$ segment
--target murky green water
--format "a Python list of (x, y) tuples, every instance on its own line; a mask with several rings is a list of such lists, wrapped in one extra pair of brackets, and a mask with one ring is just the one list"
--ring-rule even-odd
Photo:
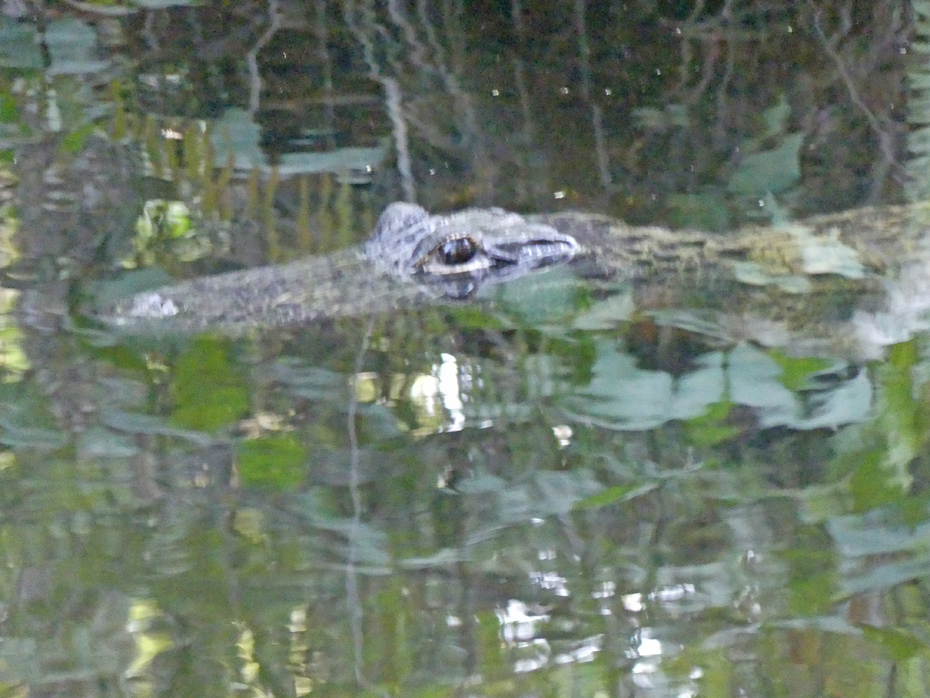
[(491, 205), (528, 212), (583, 208), (643, 223), (727, 230), (742, 224), (926, 198), (922, 42), (921, 3), (829, 4), (788, 9), (755, 2), (343, 2), (64, 4), (42, 10), (9, 0), (0, 5), (0, 302), (0, 694), (12, 696), (920, 696), (930, 679), (930, 498), (928, 344), (922, 315), (899, 337), (892, 326), (873, 360), (842, 351), (787, 351), (696, 315), (642, 314), (629, 297), (571, 283), (506, 287), (477, 303), (240, 334), (133, 336), (96, 324), (83, 311), (91, 304), (166, 280), (288, 260), (366, 240), (381, 209), (393, 199), (415, 200), (433, 211)]

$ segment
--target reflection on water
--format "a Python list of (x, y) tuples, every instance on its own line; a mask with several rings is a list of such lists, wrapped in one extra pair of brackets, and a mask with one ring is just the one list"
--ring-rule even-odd
[[(928, 663), (927, 349), (925, 276), (918, 264), (880, 281), (886, 305), (835, 303), (828, 284), (782, 275), (751, 282), (783, 284), (777, 309), (762, 292), (743, 316), (709, 315), (697, 287), (660, 313), (675, 283), (622, 291), (553, 274), (548, 284), (501, 287), (482, 302), (223, 336), (126, 336), (88, 320), (84, 309), (164, 282), (342, 248), (366, 238), (385, 203), (404, 197), (436, 210), (493, 205), (529, 212), (583, 207), (642, 223), (714, 229), (900, 200), (919, 189), (921, 156), (903, 167), (905, 147), (922, 155), (919, 44), (930, 32), (919, 4), (851, 7), (594, 2), (503, 3), (347, 2), (172, 5), (141, 0), (129, 5), (0, 3), (0, 244), (4, 261), (0, 342), (0, 693), (7, 695), (503, 695), (509, 696), (924, 695)], [(777, 339), (800, 315), (818, 316), (817, 343)], [(861, 274), (843, 247), (843, 269)]]

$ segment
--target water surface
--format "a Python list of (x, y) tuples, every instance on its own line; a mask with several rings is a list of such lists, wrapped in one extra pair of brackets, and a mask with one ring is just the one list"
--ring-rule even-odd
[(44, 10), (8, 0), (0, 17), (0, 228), (4, 266), (0, 454), (0, 682), (7, 695), (97, 695), (904, 696), (925, 694), (928, 649), (928, 343), (918, 330), (869, 361), (841, 352), (790, 352), (665, 316), (633, 313), (623, 298), (568, 284), (509, 289), (496, 301), (230, 335), (129, 336), (96, 324), (81, 311), (89, 304), (157, 282), (294, 259), (364, 241), (384, 204), (401, 198), (437, 211), (492, 205), (525, 212), (583, 209), (656, 225), (726, 231), (742, 225), (926, 198), (922, 40), (929, 32), (920, 3), (820, 4), (591, 2), (335, 2), (67, 4)]

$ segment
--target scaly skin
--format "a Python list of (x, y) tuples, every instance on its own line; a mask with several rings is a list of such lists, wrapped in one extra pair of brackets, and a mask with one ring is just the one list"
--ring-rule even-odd
[(612, 284), (629, 282), (636, 290), (638, 309), (707, 308), (730, 317), (780, 323), (794, 333), (849, 331), (830, 323), (843, 322), (860, 309), (874, 310), (890, 295), (888, 283), (905, 267), (913, 278), (930, 256), (930, 204), (860, 209), (779, 226), (750, 226), (726, 235), (633, 226), (605, 216), (574, 212), (523, 217), (497, 209), (473, 209), (447, 215), (430, 215), (417, 205), (393, 204), (385, 210), (369, 243), (330, 255), (185, 282), (132, 297), (97, 314), (102, 320), (133, 330), (194, 331), (211, 328), (233, 331), (256, 327), (295, 326), (329, 318), (389, 313), (470, 299), (483, 288), (567, 263), (582, 276)]
[(584, 213), (546, 214), (526, 217), (529, 221), (549, 225), (578, 241), (581, 248), (575, 257), (589, 259), (603, 274), (639, 278), (678, 272), (697, 271), (739, 276), (754, 270), (769, 277), (804, 276), (837, 273), (848, 278), (858, 278), (870, 274), (883, 274), (930, 250), (930, 204), (922, 204), (867, 208), (810, 218), (802, 221), (774, 226), (749, 226), (729, 234), (716, 235), (695, 231), (674, 231), (656, 226), (636, 227), (608, 217)]
[(527, 222), (523, 217), (497, 209), (463, 211), (448, 215), (429, 215), (419, 206), (399, 203), (390, 205), (382, 215), (370, 240), (366, 244), (324, 256), (306, 258), (285, 265), (271, 266), (189, 281), (135, 295), (97, 313), (98, 318), (120, 327), (143, 330), (192, 331), (214, 328), (232, 331), (253, 327), (292, 326), (327, 318), (377, 314), (469, 299), (483, 287), (515, 278), (540, 268), (568, 262), (578, 250), (577, 242), (544, 224)]

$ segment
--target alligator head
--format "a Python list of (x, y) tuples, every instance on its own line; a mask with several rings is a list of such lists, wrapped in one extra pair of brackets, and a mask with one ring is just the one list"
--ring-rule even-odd
[(469, 299), (483, 286), (510, 280), (537, 269), (570, 261), (581, 248), (573, 237), (559, 233), (553, 226), (528, 221), (520, 215), (497, 208), (465, 210), (447, 215), (431, 215), (419, 205), (393, 202), (382, 214), (370, 239), (364, 247), (364, 253), (374, 268), (396, 278), (412, 282), (436, 296), (453, 300)]

